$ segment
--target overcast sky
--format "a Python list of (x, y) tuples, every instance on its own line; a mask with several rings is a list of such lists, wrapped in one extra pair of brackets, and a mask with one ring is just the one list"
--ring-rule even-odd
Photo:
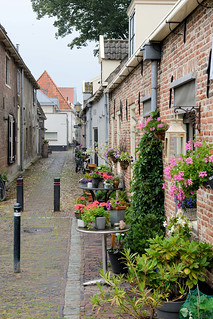
[(53, 25), (54, 18), (45, 17), (40, 20), (36, 20), (36, 14), (33, 12), (31, 2), (30, 0), (0, 0), (0, 23), (5, 29), (8, 36), (15, 46), (19, 43), (19, 52), (25, 63), (35, 78), (37, 80), (45, 69), (58, 87), (76, 87), (77, 91), (77, 98), (82, 104), (82, 81), (88, 81), (100, 74), (100, 66), (98, 62), (98, 58), (93, 56), (93, 51), (95, 48), (95, 43), (90, 43), (86, 48), (70, 50), (67, 46), (75, 36), (70, 35), (62, 39), (63, 38), (55, 39), (55, 33), (57, 30)]

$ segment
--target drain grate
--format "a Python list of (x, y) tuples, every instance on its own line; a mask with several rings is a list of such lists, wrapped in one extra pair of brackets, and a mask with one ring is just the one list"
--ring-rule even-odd
[(42, 233), (48, 233), (53, 231), (53, 228), (49, 227), (34, 227), (30, 228), (24, 228), (23, 231), (27, 233), (39, 234)]

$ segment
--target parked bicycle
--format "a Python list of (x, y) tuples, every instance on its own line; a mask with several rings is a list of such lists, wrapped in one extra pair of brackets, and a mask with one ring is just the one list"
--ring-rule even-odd
[(6, 192), (5, 183), (2, 179), (0, 174), (0, 201), (1, 201), (5, 200), (6, 196)]
[(89, 165), (90, 159), (88, 154), (86, 154), (86, 148), (82, 148), (79, 146), (78, 145), (75, 149), (75, 159), (76, 169), (75, 167), (76, 173), (82, 171), (85, 175), (85, 172), (89, 170), (88, 163)]

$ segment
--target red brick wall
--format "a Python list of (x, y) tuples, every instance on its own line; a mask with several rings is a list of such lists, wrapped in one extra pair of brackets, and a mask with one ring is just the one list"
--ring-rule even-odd
[(5, 84), (6, 54), (4, 46), (0, 41), (0, 138), (1, 142), (0, 155), (0, 169), (7, 170), (11, 171), (11, 175), (17, 168), (17, 162), (11, 165), (8, 165), (8, 121), (4, 120), (4, 118), (8, 118), (8, 114), (12, 114), (17, 121), (17, 109), (16, 105), (17, 89), (17, 69), (14, 63), (13, 58), (10, 58), (9, 65), (10, 72), (9, 75), (10, 80), (9, 81), (10, 86), (9, 87)]
[[(196, 106), (201, 106), (201, 132), (196, 131), (196, 135), (202, 139), (212, 143), (213, 141), (213, 83), (211, 80), (210, 87), (209, 98), (206, 97), (206, 88), (207, 76), (206, 72), (208, 63), (210, 49), (212, 44), (213, 24), (213, 13), (211, 9), (207, 9), (199, 6), (187, 19), (186, 36), (186, 44), (183, 40), (183, 23), (162, 42), (162, 58), (159, 64), (158, 81), (158, 105), (162, 119), (169, 124), (170, 120), (174, 114), (173, 105), (169, 110), (169, 92), (171, 75), (176, 80), (192, 72), (197, 72), (197, 77)], [(110, 116), (114, 111), (114, 98), (116, 101), (116, 114), (119, 110), (121, 100), (123, 104), (123, 122), (121, 122), (121, 137), (124, 135), (128, 150), (130, 153), (130, 121), (126, 121), (125, 104), (126, 99), (128, 99), (128, 105), (135, 101), (136, 117), (138, 121), (137, 127), (139, 130), (139, 126), (142, 115), (138, 115), (138, 92), (140, 91), (141, 97), (151, 94), (151, 81), (150, 62), (144, 62), (143, 69), (143, 75), (141, 75), (141, 68), (139, 64), (129, 75), (110, 95)], [(198, 221), (199, 239), (213, 242), (213, 190), (207, 190), (203, 188), (198, 191)], [(175, 212), (174, 200), (169, 195), (167, 189), (165, 192), (165, 207), (167, 216), (171, 216)], [(130, 168), (124, 174), (125, 182), (128, 187), (131, 176)], [(116, 118), (115, 116), (114, 135), (109, 138), (113, 139), (116, 146)], [(137, 144), (140, 138), (140, 133), (138, 134)]]

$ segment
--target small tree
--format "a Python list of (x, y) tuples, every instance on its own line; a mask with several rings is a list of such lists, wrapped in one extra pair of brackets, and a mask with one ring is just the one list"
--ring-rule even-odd
[[(131, 205), (127, 213), (128, 223), (132, 226), (126, 237), (126, 246), (131, 248), (138, 253), (144, 253), (144, 249), (148, 247), (147, 239), (163, 234), (164, 206), (164, 192), (162, 188), (163, 182), (163, 169), (162, 152), (163, 146), (162, 141), (155, 137), (154, 130), (143, 134), (137, 151), (138, 155), (138, 158), (135, 162), (134, 167), (133, 178), (131, 182), (131, 190), (132, 194), (131, 201)], [(158, 118), (158, 111), (152, 116)]]

